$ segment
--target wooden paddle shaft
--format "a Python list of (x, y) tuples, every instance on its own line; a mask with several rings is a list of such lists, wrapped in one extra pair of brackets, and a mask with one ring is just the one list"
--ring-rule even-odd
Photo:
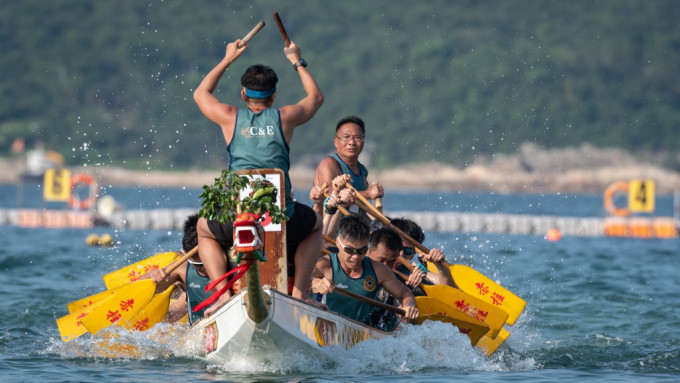
[(400, 236), (406, 240), (422, 253), (429, 253), (429, 249), (411, 237), (395, 226), (379, 211), (349, 183), (347, 183), (347, 187), (354, 189), (358, 198), (362, 203), (358, 205), (363, 209), (380, 221), (380, 222), (396, 231)]
[[(412, 272), (415, 267), (405, 259), (399, 255), (398, 260), (399, 262), (406, 267)], [(408, 280), (408, 276), (396, 270), (393, 270), (393, 271), (403, 277), (405, 281)], [(423, 278), (424, 281), (427, 281), (431, 283), (435, 283), (428, 278), (426, 277), (427, 273), (424, 274), (426, 274)]]
[[(378, 211), (382, 212), (383, 208), (382, 199), (380, 198), (376, 198), (375, 201), (375, 207)], [(372, 185), (376, 185), (377, 183), (378, 182), (373, 182)]]
[(240, 42), (239, 41), (238, 48), (244, 47), (243, 46), (248, 43), (251, 38), (262, 29), (265, 25), (264, 21), (260, 21)]
[(373, 299), (362, 296), (341, 288), (335, 287), (334, 291), (335, 291), (352, 298), (376, 306), (403, 316), (405, 315), (405, 310)]
[(330, 243), (335, 244), (336, 242), (335, 240), (324, 234), (322, 234), (322, 238), (326, 241)]
[(176, 262), (170, 266), (168, 266), (165, 270), (166, 274), (169, 274), (176, 269), (194, 255), (198, 252), (198, 246), (196, 246)]
[[(337, 208), (343, 215), (348, 216), (350, 215), (350, 212), (345, 208), (342, 205), (338, 204)], [(328, 193), (324, 192), (324, 196), (327, 197), (331, 196)]]
[(284, 44), (286, 48), (290, 46), (290, 40), (285, 29), (279, 16), (278, 12), (274, 12), (273, 15), (274, 18), (284, 42)]

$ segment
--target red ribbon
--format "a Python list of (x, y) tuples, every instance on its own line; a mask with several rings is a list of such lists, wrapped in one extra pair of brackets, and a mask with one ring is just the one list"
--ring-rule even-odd
[(247, 270), (252, 264), (253, 260), (249, 260), (246, 264), (241, 265), (233, 269), (214, 281), (210, 282), (205, 289), (206, 292), (214, 288), (217, 284), (225, 279), (230, 275), (234, 273), (237, 273), (235, 277), (230, 280), (223, 288), (216, 292), (196, 306), (193, 309), (194, 312), (198, 312), (204, 308), (209, 306), (214, 303), (217, 299), (233, 286), (233, 284), (243, 276)]

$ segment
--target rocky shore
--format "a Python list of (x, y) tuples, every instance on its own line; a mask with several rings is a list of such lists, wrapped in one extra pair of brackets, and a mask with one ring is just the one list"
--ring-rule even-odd
[[(397, 168), (370, 171), (369, 180), (380, 182), (388, 190), (436, 190), (491, 191), (502, 193), (602, 193), (609, 184), (616, 181), (636, 179), (650, 179), (655, 181), (657, 194), (671, 194), (676, 190), (680, 190), (680, 173), (640, 160), (625, 152), (617, 149), (597, 149), (586, 144), (581, 147), (547, 151), (526, 143), (517, 154), (498, 156), (488, 159), (481, 159), (463, 169), (438, 162), (405, 165)], [(100, 185), (135, 185), (159, 187), (198, 187), (213, 183), (215, 177), (220, 174), (221, 169), (178, 172), (130, 170), (116, 167), (98, 166), (72, 168), (72, 172), (85, 172), (96, 178)], [(17, 183), (26, 166), (20, 160), (0, 159), (0, 165), (5, 170), (0, 173), (0, 183)], [(314, 168), (294, 165), (290, 173), (293, 185), (305, 189), (312, 184)]]

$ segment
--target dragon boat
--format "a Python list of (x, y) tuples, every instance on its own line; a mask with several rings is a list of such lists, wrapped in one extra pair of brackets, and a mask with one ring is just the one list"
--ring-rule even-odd
[[(252, 213), (239, 213), (234, 221), (234, 244), (229, 255), (237, 266), (223, 277), (238, 272), (222, 291), (233, 284), (237, 293), (210, 316), (201, 320), (189, 329), (185, 339), (195, 347), (199, 343), (207, 360), (218, 363), (227, 362), (235, 358), (258, 362), (266, 362), (301, 352), (316, 352), (322, 347), (336, 346), (347, 350), (363, 340), (378, 339), (395, 334), (379, 330), (331, 311), (322, 310), (288, 295), (290, 284), (287, 265), (285, 238), (285, 221), (279, 223), (268, 214), (272, 212), (276, 215), (284, 205), (283, 184), (283, 172), (278, 169), (255, 169), (247, 171), (247, 175), (264, 180), (270, 190), (276, 189), (274, 201), (267, 202), (264, 216)], [(430, 297), (415, 297), (420, 313), (416, 321), (419, 325), (428, 320), (448, 322), (469, 338), (471, 343), (489, 356), (505, 341), (509, 333), (502, 328), (509, 314), (469, 296), (461, 296), (462, 292), (447, 286), (431, 286), (431, 293), (442, 299)], [(403, 315), (402, 309), (378, 302), (336, 287), (337, 292)], [(245, 187), (236, 194), (227, 196), (226, 200), (248, 199), (252, 202), (257, 193)], [(216, 180), (216, 185), (230, 185), (235, 189), (230, 182)], [(259, 201), (255, 206), (263, 206)], [(217, 296), (208, 299), (214, 301)]]
[[(218, 362), (228, 361), (237, 356), (251, 360), (269, 360), (303, 351), (318, 351), (319, 347), (336, 346), (347, 349), (364, 340), (383, 338), (389, 334), (330, 311), (321, 310), (287, 294), (289, 284), (285, 248), (285, 222), (276, 224), (267, 219), (261, 220), (251, 214), (240, 214), (234, 224), (234, 246), (232, 255), (238, 255), (237, 263), (245, 275), (245, 281), (240, 278), (235, 286), (238, 292), (212, 315), (196, 323), (185, 335), (193, 342), (200, 340), (206, 360)], [(283, 174), (279, 169), (257, 169), (248, 173), (263, 177), (276, 186), (278, 190), (282, 190)], [(284, 205), (284, 193), (278, 192), (277, 196), (279, 207)]]
[[(234, 295), (210, 316), (201, 320), (174, 339), (186, 348), (218, 363), (244, 359), (256, 362), (266, 362), (307, 351), (317, 354), (321, 347), (340, 347), (347, 350), (363, 340), (383, 338), (394, 334), (379, 330), (331, 311), (325, 311), (288, 295), (291, 286), (286, 255), (286, 226), (280, 206), (284, 206), (283, 186), (283, 171), (276, 169), (256, 169), (246, 173), (255, 179), (250, 182), (241, 175), (216, 178), (215, 188), (204, 187), (204, 205), (213, 207), (201, 213), (211, 217), (219, 215), (222, 220), (226, 211), (233, 226), (234, 243), (229, 256), (237, 266), (222, 277), (208, 285), (208, 290), (232, 274), (237, 273), (220, 292), (233, 287)], [(175, 259), (163, 253), (103, 276), (109, 290), (69, 303), (70, 314), (56, 320), (63, 340), (67, 342), (87, 332), (94, 334), (123, 318), (123, 327), (143, 331), (161, 320), (167, 311), (171, 288), (155, 296), (156, 283), (150, 279), (132, 281), (142, 263), (170, 262)], [(471, 345), (480, 349), (489, 357), (510, 335), (503, 327), (505, 323), (512, 325), (523, 309), (525, 302), (474, 270), (462, 270), (458, 284), (472, 293), (483, 286), (482, 296), (493, 290), (492, 297), (500, 304), (519, 302), (505, 311), (451, 286), (425, 286), (426, 296), (415, 297), (419, 313), (416, 323), (420, 324), (428, 320), (451, 323), (470, 339)], [(335, 291), (404, 316), (404, 310), (336, 287)], [(165, 269), (168, 274), (198, 251), (196, 247)], [(122, 345), (122, 355), (139, 355), (139, 350), (133, 346)], [(212, 304), (220, 295), (215, 294), (193, 309)], [(116, 355), (121, 347), (115, 342), (111, 350), (101, 355)], [(254, 205), (258, 210), (250, 210)]]

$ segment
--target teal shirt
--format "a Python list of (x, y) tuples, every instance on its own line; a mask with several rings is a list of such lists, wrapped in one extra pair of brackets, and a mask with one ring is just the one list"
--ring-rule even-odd
[[(333, 158), (340, 166), (343, 174), (349, 174), (351, 177), (351, 183), (354, 188), (358, 191), (362, 191), (366, 190), (368, 186), (367, 177), (368, 172), (365, 166), (358, 162), (359, 174), (354, 173), (347, 163), (342, 160), (337, 153), (330, 155), (329, 157)], [(353, 205), (348, 209), (352, 212), (364, 215), (368, 214), (363, 210), (359, 209), (357, 205)]]
[(289, 218), (294, 214), (294, 202), (291, 196), (291, 185), (289, 175), (290, 166), (289, 147), (283, 135), (279, 110), (272, 108), (267, 108), (254, 114), (249, 108), (240, 108), (237, 113), (234, 134), (230, 143), (226, 148), (230, 156), (229, 170), (276, 168), (283, 170), (285, 181), (286, 213)]
[(359, 191), (363, 191), (367, 189), (368, 186), (367, 179), (368, 172), (365, 166), (359, 162), (357, 162), (359, 169), (359, 174), (354, 173), (349, 166), (341, 159), (337, 153), (330, 155), (329, 157), (333, 158), (340, 166), (343, 174), (349, 174), (352, 180), (351, 183), (354, 188)]
[(193, 312), (193, 308), (206, 299), (210, 297), (211, 293), (210, 292), (206, 293), (204, 288), (209, 284), (210, 280), (209, 277), (200, 275), (194, 267), (190, 265), (187, 265), (187, 270), (185, 278), (186, 282), (186, 290), (189, 313), (189, 323), (191, 324), (203, 318), (205, 309), (201, 310), (198, 312)]
[[(362, 276), (356, 279), (349, 277), (341, 267), (336, 254), (329, 254), (333, 273), (333, 280), (336, 286), (350, 291), (356, 294), (373, 299), (376, 299), (380, 287), (369, 257), (365, 257), (362, 262), (363, 270)], [(340, 313), (342, 315), (360, 322), (368, 324), (369, 315), (373, 306), (337, 292), (326, 294), (326, 303), (330, 310)]]

